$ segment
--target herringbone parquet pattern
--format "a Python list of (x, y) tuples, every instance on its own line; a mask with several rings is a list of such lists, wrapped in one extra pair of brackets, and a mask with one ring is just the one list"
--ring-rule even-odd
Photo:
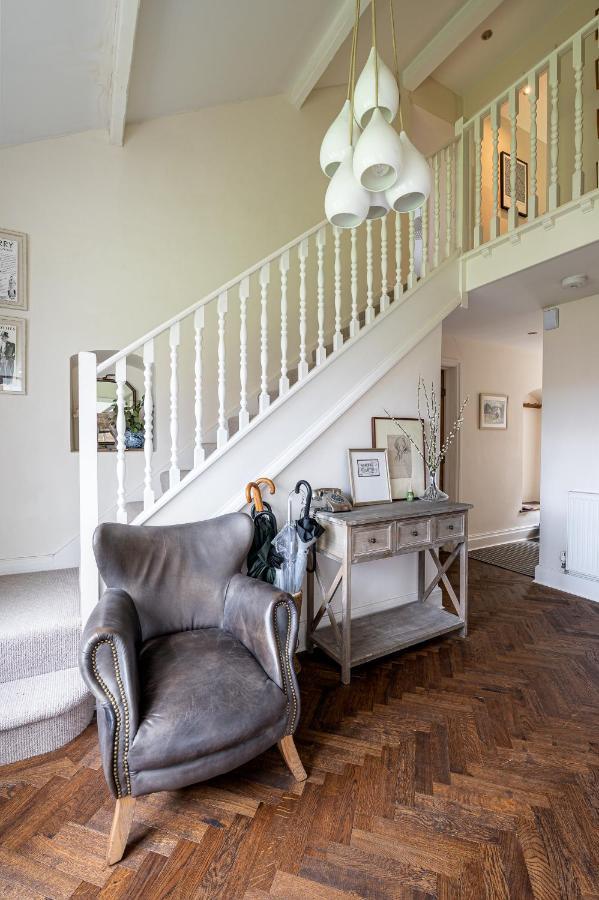
[(440, 641), (357, 670), (349, 687), (341, 687), (336, 669), (319, 655), (305, 661), (302, 674), (303, 718), (297, 743), (310, 779), (301, 786), (294, 783), (273, 751), (233, 774), (176, 793), (160, 794), (138, 800), (129, 848), (122, 863), (109, 870), (103, 861), (113, 805), (100, 772), (94, 726), (61, 752), (0, 769), (0, 898), (245, 898), (249, 900), (312, 898), (516, 898), (599, 898), (599, 606), (532, 586), (529, 579), (476, 562), (471, 565), (471, 626), (469, 638)]

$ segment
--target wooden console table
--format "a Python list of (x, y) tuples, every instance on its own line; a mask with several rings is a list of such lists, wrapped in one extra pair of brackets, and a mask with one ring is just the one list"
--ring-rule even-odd
[[(450, 632), (458, 631), (465, 637), (467, 628), (468, 511), (472, 505), (461, 503), (416, 501), (411, 503), (399, 502), (360, 507), (345, 513), (317, 512), (316, 517), (326, 529), (316, 546), (317, 551), (315, 572), (309, 575), (307, 588), (308, 650), (315, 644), (341, 665), (341, 682), (349, 684), (351, 667)], [(372, 560), (387, 558), (414, 552), (418, 552), (418, 601), (351, 620), (351, 566)], [(424, 603), (440, 581), (446, 586), (456, 614)], [(318, 553), (339, 563), (339, 568), (329, 588), (325, 589), (319, 572)], [(447, 576), (447, 571), (458, 556), (460, 561), (460, 585), (458, 598)], [(330, 604), (340, 586), (342, 590), (342, 623), (336, 621)], [(431, 583), (425, 586), (425, 560), (427, 551), (435, 563), (436, 573)], [(439, 555), (440, 546), (454, 541), (457, 545), (442, 564)], [(322, 600), (318, 612), (314, 613), (314, 579), (319, 583)], [(328, 626), (316, 629), (326, 612), (330, 622)]]

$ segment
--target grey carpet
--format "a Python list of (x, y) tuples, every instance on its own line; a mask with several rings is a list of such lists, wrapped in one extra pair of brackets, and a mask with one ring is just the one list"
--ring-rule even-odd
[(534, 577), (535, 569), (539, 562), (539, 541), (525, 540), (511, 543), (473, 550), (469, 552), (469, 557), (476, 560), (527, 576)]

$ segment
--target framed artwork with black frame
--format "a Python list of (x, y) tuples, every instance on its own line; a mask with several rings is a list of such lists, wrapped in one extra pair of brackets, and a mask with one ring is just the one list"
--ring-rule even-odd
[[(524, 217), (528, 217), (528, 163), (518, 158), (517, 157), (516, 176), (516, 205), (519, 216)], [(511, 155), (503, 150), (500, 154), (500, 204), (502, 209), (509, 210), (512, 204), (511, 191)]]

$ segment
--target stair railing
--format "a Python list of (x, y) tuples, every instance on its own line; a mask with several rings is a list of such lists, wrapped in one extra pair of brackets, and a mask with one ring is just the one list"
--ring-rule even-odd
[[(79, 353), (80, 517), (82, 617), (85, 621), (98, 596), (98, 575), (92, 548), (92, 535), (99, 521), (98, 428), (96, 409), (96, 379), (111, 374), (116, 382), (115, 446), (112, 497), (115, 508), (106, 516), (122, 524), (131, 521), (127, 476), (128, 456), (126, 445), (126, 392), (129, 358), (135, 356), (143, 362), (143, 403), (144, 425), (142, 519), (152, 511), (158, 499), (156, 442), (168, 444), (168, 492), (172, 496), (181, 484), (180, 404), (191, 406), (192, 432), (189, 467), (194, 473), (209, 463), (205, 452), (206, 437), (214, 437), (217, 455), (225, 451), (233, 436), (229, 431), (232, 411), (236, 427), (235, 439), (301, 385), (312, 369), (322, 367), (392, 304), (401, 302), (406, 294), (456, 250), (456, 186), (458, 140), (454, 139), (429, 159), (433, 172), (433, 190), (421, 213), (391, 214), (345, 233), (323, 221), (101, 363), (92, 352)], [(156, 383), (168, 381), (168, 428), (156, 428)], [(215, 412), (213, 427), (205, 426), (205, 408), (209, 397)], [(212, 353), (211, 377), (206, 377), (206, 349)], [(190, 350), (191, 366), (179, 363), (184, 349)], [(161, 338), (168, 341), (168, 351), (158, 355), (157, 348)], [(229, 333), (229, 320), (234, 311), (236, 336)], [(190, 332), (191, 349), (185, 345), (184, 330)], [(230, 372), (233, 351), (238, 374)], [(289, 305), (292, 289), (295, 303)]]

